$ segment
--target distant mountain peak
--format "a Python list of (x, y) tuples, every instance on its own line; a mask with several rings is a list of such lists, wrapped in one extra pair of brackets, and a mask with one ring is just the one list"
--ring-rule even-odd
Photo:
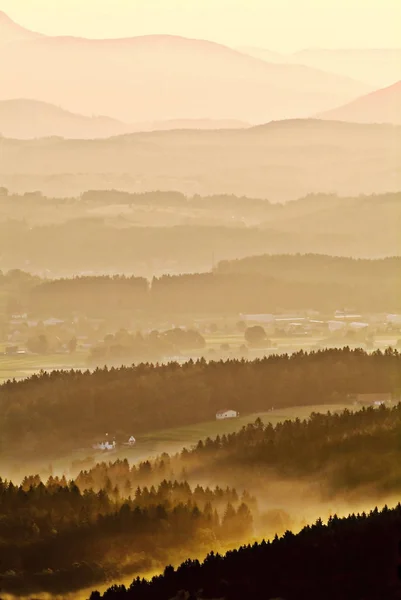
[(29, 39), (33, 39), (41, 37), (46, 37), (41, 34), (31, 31), (25, 28), (14, 21), (3, 11), (0, 10), (0, 44), (12, 41), (20, 41)]
[(360, 123), (380, 123), (401, 124), (401, 80), (389, 86), (377, 90), (369, 94), (360, 97), (353, 101), (334, 109), (321, 113), (318, 117), (323, 119), (330, 120), (346, 121)]
[(4, 11), (0, 10), (0, 23), (11, 23), (15, 24), (14, 22)]
[(51, 36), (36, 34), (14, 23), (5, 15), (0, 23), (0, 57), (0, 100), (15, 97), (35, 98), (56, 105), (64, 105), (72, 112), (82, 114), (106, 114), (128, 123), (136, 122), (189, 120), (209, 118), (215, 121), (242, 121), (255, 123), (313, 115), (354, 99), (370, 91), (371, 87), (346, 77), (303, 65), (273, 63), (243, 53), (216, 42), (171, 35), (152, 35), (100, 40), (69, 36)]

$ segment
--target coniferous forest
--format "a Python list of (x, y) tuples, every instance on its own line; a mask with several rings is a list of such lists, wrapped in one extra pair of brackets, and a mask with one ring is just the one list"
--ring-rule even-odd
[(92, 372), (68, 371), (44, 372), (21, 381), (9, 381), (0, 386), (0, 433), (4, 451), (14, 454), (24, 452), (51, 453), (52, 449), (69, 450), (90, 445), (105, 431), (115, 431), (126, 437), (134, 431), (138, 434), (168, 427), (176, 427), (214, 419), (217, 411), (226, 405), (243, 414), (267, 411), (274, 407), (309, 406), (343, 402), (350, 396), (360, 393), (386, 392), (398, 397), (401, 389), (401, 354), (396, 350), (370, 353), (346, 348), (306, 353), (302, 351), (291, 355), (275, 355), (256, 361), (235, 360), (208, 362), (204, 359), (183, 364), (171, 363), (165, 365), (143, 364), (130, 367), (96, 369)]
[(353, 514), (341, 519), (334, 515), (324, 524), (319, 518), (314, 524), (306, 526), (296, 535), (288, 531), (280, 538), (276, 537), (270, 541), (245, 545), (222, 556), (217, 553), (210, 553), (203, 562), (188, 559), (175, 569), (169, 565), (162, 574), (149, 581), (138, 578), (127, 588), (123, 585), (112, 586), (102, 596), (97, 592), (91, 593), (90, 600), (124, 598), (138, 600), (153, 600), (191, 598), (242, 600), (246, 598), (305, 598), (319, 600), (323, 597), (330, 600), (363, 598), (367, 600), (396, 599), (401, 598), (400, 562), (401, 504), (392, 509), (385, 507), (380, 510), (376, 508), (369, 513)]
[[(127, 459), (103, 462), (82, 471), (73, 479), (51, 475), (44, 483), (38, 475), (26, 476), (19, 485), (5, 480), (0, 482), (0, 551), (3, 590), (14, 594), (47, 592), (64, 593), (163, 570), (166, 564), (175, 564), (150, 582), (137, 578), (130, 587), (113, 586), (105, 593), (104, 598), (126, 594), (133, 598), (170, 598), (183, 589), (199, 598), (242, 597), (235, 594), (254, 594), (265, 575), (266, 593), (291, 597), (297, 587), (292, 588), (285, 565), (291, 564), (298, 585), (303, 571), (305, 589), (316, 599), (329, 580), (333, 599), (342, 585), (344, 598), (351, 598), (356, 589), (366, 589), (366, 598), (377, 598), (380, 578), (390, 591), (397, 590), (398, 538), (401, 534), (400, 508), (370, 511), (367, 507), (347, 518), (340, 518), (332, 508), (337, 506), (343, 514), (348, 506), (383, 506), (388, 500), (393, 504), (401, 492), (400, 452), (401, 403), (392, 407), (364, 408), (355, 412), (316, 414), (305, 420), (285, 421), (274, 426), (258, 420), (235, 433), (201, 440), (193, 447), (173, 455), (163, 454), (156, 458), (131, 465)], [(329, 521), (324, 526), (321, 518), (312, 526), (302, 524), (298, 516), (308, 502)], [(377, 557), (370, 555), (375, 545), (383, 549), (376, 570), (363, 578), (364, 565), (372, 565)], [(314, 560), (310, 560), (303, 549), (310, 545)], [(340, 577), (337, 571), (341, 565), (349, 565)], [(187, 558), (207, 556), (202, 567), (198, 559)], [(207, 481), (220, 481), (219, 485), (209, 485)], [(249, 561), (254, 565), (249, 577)], [(293, 503), (294, 494), (298, 495), (298, 502)]]

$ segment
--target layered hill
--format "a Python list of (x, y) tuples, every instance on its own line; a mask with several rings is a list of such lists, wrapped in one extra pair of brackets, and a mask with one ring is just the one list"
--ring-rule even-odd
[(315, 68), (326, 69), (331, 72), (350, 77), (358, 77), (358, 79), (376, 87), (381, 87), (388, 86), (401, 78), (401, 48), (365, 49), (340, 49), (336, 50), (315, 48), (317, 49), (306, 49), (292, 54), (290, 60), (295, 63), (302, 64)]
[(401, 49), (340, 49), (336, 50), (328, 49), (306, 49), (290, 54), (282, 54), (263, 48), (248, 46), (241, 47), (240, 51), (254, 57), (269, 62), (285, 64), (299, 64), (353, 78), (377, 88), (388, 86), (401, 78)]
[(31, 31), (23, 27), (16, 23), (11, 19), (2, 11), (0, 11), (0, 45), (7, 44), (11, 42), (17, 42), (38, 39), (43, 36), (39, 33)]
[(401, 124), (401, 80), (393, 85), (366, 95), (338, 108), (320, 114), (318, 118), (333, 120), (345, 121), (363, 123), (388, 123)]
[(250, 127), (250, 124), (244, 121), (232, 119), (173, 119), (169, 120), (156, 121), (136, 123), (131, 127), (131, 131), (138, 131), (142, 132), (149, 131), (167, 131), (187, 129), (196, 130), (208, 130), (231, 129), (244, 129)]
[(26, 141), (4, 139), (0, 141), (2, 156), (0, 171), (2, 184), (14, 191), (23, 192), (38, 188), (50, 196), (76, 195), (89, 189), (116, 189), (139, 192), (158, 190), (177, 190), (189, 195), (232, 194), (263, 198), (273, 201), (285, 201), (314, 192), (337, 193), (343, 195), (380, 193), (401, 190), (401, 128), (388, 125), (362, 125), (319, 120), (291, 120), (271, 123), (254, 128), (222, 131), (195, 131), (191, 130), (139, 133), (102, 140), (67, 140), (53, 139)]
[(197, 560), (188, 559), (175, 570), (172, 566), (167, 566), (164, 572), (149, 581), (138, 578), (127, 588), (123, 585), (110, 587), (103, 595), (96, 591), (90, 595), (90, 600), (140, 600), (192, 598), (200, 600), (206, 598), (217, 598), (221, 600), (237, 600), (262, 598), (271, 599), (299, 598), (311, 600), (319, 600), (323, 597), (330, 600), (361, 598), (372, 600), (383, 598), (398, 600), (401, 595), (400, 591), (397, 546), (399, 542), (397, 535), (401, 525), (401, 505), (389, 511), (386, 505), (380, 513), (376, 508), (367, 515), (352, 514), (347, 518), (340, 519), (334, 514), (325, 526), (320, 518), (315, 524), (307, 526), (296, 536), (288, 530), (282, 538), (258, 544), (250, 544), (229, 552), (224, 556), (211, 552), (202, 564)]
[[(38, 36), (20, 29), (3, 14), (0, 36), (0, 76), (2, 83), (0, 99), (25, 97), (61, 105), (74, 112), (85, 114), (105, 114), (127, 122), (154, 121), (176, 119), (237, 119), (256, 123), (276, 119), (309, 116), (349, 101), (369, 91), (369, 87), (354, 80), (301, 65), (267, 63), (219, 44), (206, 41), (167, 35), (154, 35), (120, 39), (91, 40), (82, 38)], [(9, 38), (13, 43), (2, 43)]]
[(241, 121), (219, 120), (184, 120), (149, 122), (129, 124), (104, 116), (94, 116), (90, 117), (70, 112), (49, 103), (27, 99), (0, 100), (0, 132), (3, 136), (16, 139), (28, 139), (48, 137), (58, 137), (80, 139), (90, 139), (105, 138), (127, 133), (143, 131), (164, 131), (176, 129), (207, 129), (214, 130), (219, 129), (246, 128), (248, 124)]
[(19, 139), (27, 139), (54, 136), (69, 138), (91, 138), (108, 137), (124, 133), (129, 130), (128, 125), (114, 119), (102, 116), (94, 117), (88, 117), (70, 112), (48, 103), (28, 99), (0, 100), (0, 131), (3, 136)]

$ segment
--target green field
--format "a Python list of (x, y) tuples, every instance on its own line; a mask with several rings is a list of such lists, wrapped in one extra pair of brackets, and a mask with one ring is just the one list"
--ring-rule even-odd
[(87, 352), (77, 352), (72, 355), (68, 354), (56, 354), (42, 355), (28, 354), (0, 355), (0, 383), (12, 379), (19, 380), (30, 376), (43, 370), (48, 371), (60, 369), (82, 368), (86, 368)]
[[(73, 354), (57, 353), (45, 355), (25, 354), (4, 355), (6, 343), (0, 343), (0, 383), (12, 379), (19, 380), (30, 376), (42, 370), (49, 371), (56, 369), (88, 369), (88, 358), (89, 354), (87, 350), (79, 350)], [(273, 347), (259, 348), (250, 348), (245, 356), (250, 360), (274, 353), (290, 353), (302, 349), (309, 351), (334, 345), (340, 347), (346, 345), (345, 341), (332, 344), (328, 338), (313, 336), (299, 336), (277, 337), (271, 336)], [(202, 353), (209, 359), (228, 358), (238, 356), (239, 349), (245, 342), (243, 333), (231, 333), (220, 332), (205, 335), (206, 346)], [(399, 338), (398, 334), (377, 335), (369, 352), (378, 349), (383, 350), (389, 346), (396, 347)], [(365, 347), (363, 342), (354, 341), (347, 344), (351, 347)], [(221, 350), (222, 344), (228, 344), (228, 350)]]
[(259, 418), (265, 423), (269, 422), (273, 424), (289, 419), (308, 418), (312, 412), (340, 411), (346, 408), (350, 409), (355, 408), (350, 404), (340, 404), (336, 405), (321, 405), (286, 408), (265, 412), (249, 414), (232, 419), (208, 421), (188, 426), (163, 430), (142, 435), (137, 440), (136, 446), (128, 450), (117, 450), (113, 454), (118, 457), (127, 456), (131, 460), (136, 461), (148, 456), (159, 454), (163, 452), (171, 453), (179, 451), (184, 447), (189, 447), (195, 444), (201, 439), (209, 437), (213, 438), (219, 435), (228, 434), (238, 431), (243, 427)]
[(12, 470), (15, 479), (29, 472), (41, 473), (45, 478), (50, 463), (55, 474), (60, 475), (65, 474), (71, 476), (75, 475), (81, 468), (89, 468), (84, 465), (76, 465), (72, 468), (73, 462), (90, 460), (94, 463), (99, 462), (127, 458), (132, 464), (165, 453), (172, 454), (181, 451), (184, 447), (189, 448), (194, 445), (201, 439), (235, 432), (260, 417), (264, 423), (276, 424), (285, 420), (298, 418), (303, 419), (308, 418), (313, 411), (322, 413), (340, 411), (346, 409), (355, 410), (355, 406), (350, 404), (339, 404), (331, 405), (327, 404), (279, 409), (267, 412), (248, 414), (237, 418), (218, 421), (214, 420), (176, 428), (154, 431), (137, 436), (135, 431), (131, 433), (137, 438), (136, 446), (130, 448), (122, 446), (113, 451), (94, 451), (89, 443), (87, 448), (80, 448), (66, 456), (54, 456), (44, 459), (26, 458), (23, 465), (19, 461), (15, 461), (10, 457), (5, 457), (5, 462), (0, 464), (4, 476), (9, 476)]
[[(327, 335), (308, 335), (304, 336), (290, 335), (283, 337), (278, 337), (274, 335), (267, 335), (273, 345), (271, 348), (266, 348), (250, 349), (249, 354), (259, 354), (264, 351), (282, 353), (295, 350), (301, 348), (307, 351), (311, 351), (317, 347), (330, 347), (334, 343), (339, 346), (364, 347), (365, 343), (362, 339), (348, 340), (336, 340)], [(238, 348), (242, 345), (246, 344), (243, 333), (232, 333), (216, 332), (218, 333), (205, 335), (207, 349), (219, 350), (222, 344), (228, 344), (231, 350)], [(400, 338), (399, 333), (394, 333), (380, 334), (374, 336), (374, 341), (371, 350), (381, 349), (382, 350), (390, 346), (395, 348)]]
[(337, 405), (322, 405), (285, 408), (272, 411), (250, 414), (232, 419), (207, 421), (194, 425), (151, 432), (137, 437), (137, 444), (131, 449), (118, 449), (111, 454), (117, 458), (127, 457), (134, 462), (145, 459), (150, 456), (160, 455), (163, 451), (171, 454), (179, 451), (184, 447), (188, 448), (194, 445), (200, 440), (209, 437), (214, 438), (218, 435), (228, 434), (238, 431), (244, 426), (255, 421), (259, 416), (265, 424), (269, 422), (274, 425), (285, 420), (298, 418), (303, 419), (309, 417), (312, 412), (338, 411), (347, 408), (351, 410), (355, 407), (350, 404), (341, 404)]

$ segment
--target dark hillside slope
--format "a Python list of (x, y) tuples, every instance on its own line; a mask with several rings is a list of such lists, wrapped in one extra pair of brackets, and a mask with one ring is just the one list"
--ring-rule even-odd
[(233, 360), (225, 362), (190, 361), (180, 367), (176, 362), (165, 365), (143, 364), (129, 368), (96, 369), (93, 373), (55, 371), (34, 376), (19, 382), (9, 382), (0, 386), (0, 435), (3, 445), (2, 450), (22, 455), (29, 451), (38, 453), (70, 450), (89, 445), (103, 431), (120, 431), (131, 435), (133, 431), (140, 433), (205, 421), (213, 419), (223, 403), (243, 414), (266, 411), (272, 407), (299, 406), (341, 402), (351, 393), (384, 391), (395, 392), (401, 388), (401, 354), (391, 350), (369, 354), (359, 350), (341, 349), (276, 356), (250, 362)]
[[(202, 564), (197, 561), (188, 560), (175, 570), (171, 567), (166, 568), (163, 575), (153, 578), (150, 582), (137, 578), (127, 590), (124, 586), (113, 586), (102, 596), (96, 592), (91, 593), (91, 600), (96, 600), (101, 597), (108, 600), (170, 600), (174, 598), (237, 600), (341, 600), (398, 600), (401, 596), (401, 585), (398, 577), (400, 558), (401, 504), (391, 511), (386, 507), (380, 512), (376, 509), (368, 515), (351, 515), (340, 520), (334, 515), (325, 526), (319, 519), (314, 525), (305, 527), (297, 536), (288, 531), (281, 539), (243, 547), (227, 553), (224, 557), (210, 553)], [(185, 595), (184, 590), (191, 594)]]

